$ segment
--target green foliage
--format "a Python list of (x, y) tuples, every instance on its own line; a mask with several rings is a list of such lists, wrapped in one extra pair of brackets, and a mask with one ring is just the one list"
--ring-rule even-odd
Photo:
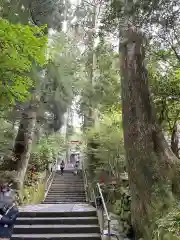
[(161, 219), (158, 219), (157, 224), (157, 228), (155, 232), (154, 231), (154, 236), (153, 240), (178, 240), (180, 237), (180, 208), (179, 204), (173, 209), (171, 209), (171, 211)]
[(0, 122), (0, 157), (3, 157), (5, 153), (6, 155), (7, 153), (12, 151), (13, 140), (15, 136), (16, 132), (13, 128), (12, 124), (11, 123), (6, 121), (2, 118)]
[(115, 53), (115, 52), (112, 45), (107, 43), (106, 42), (105, 44), (103, 39), (97, 47), (95, 52), (96, 60), (97, 63), (96, 70), (94, 73), (94, 82), (95, 94), (94, 99), (96, 100), (101, 111), (104, 111), (108, 109), (112, 106), (116, 104), (118, 106), (120, 103), (120, 86), (119, 65), (119, 55)]
[(98, 129), (91, 129), (87, 132), (86, 139), (87, 143), (89, 143), (88, 153), (89, 159), (89, 169), (98, 180), (102, 172), (103, 172), (109, 176), (115, 177), (117, 179), (121, 179), (120, 174), (124, 171), (125, 161), (124, 156), (123, 137), (121, 123), (121, 113), (120, 108), (117, 113), (114, 109), (111, 113), (106, 114), (102, 120)]
[(81, 75), (81, 87), (80, 85), (81, 93), (80, 91), (81, 96), (79, 104), (80, 104), (80, 110), (82, 114), (87, 112), (89, 107), (89, 103), (90, 101), (93, 109), (97, 109), (101, 112), (107, 111), (109, 109), (114, 105), (120, 106), (120, 88), (119, 65), (119, 57), (115, 52), (112, 45), (103, 41), (105, 40), (103, 38), (95, 49), (94, 48), (95, 69), (93, 72), (93, 78), (92, 83), (86, 79), (86, 76)]
[(43, 171), (47, 169), (50, 163), (54, 163), (56, 159), (58, 156), (59, 152), (64, 150), (64, 142), (62, 138), (61, 134), (57, 133), (52, 135), (42, 137), (39, 142), (35, 147), (35, 149), (33, 149), (31, 156), (30, 164), (29, 168), (31, 165), (35, 165), (38, 172), (39, 171)]
[(176, 65), (172, 66), (168, 63), (157, 59), (157, 55), (153, 55), (148, 65), (149, 74), (151, 85), (153, 96), (153, 98), (157, 112), (157, 116), (161, 125), (162, 125), (165, 131), (167, 131), (171, 134), (174, 124), (179, 121), (180, 117), (180, 76), (179, 74), (180, 70), (177, 63), (176, 59), (172, 58), (170, 51), (158, 51), (157, 54), (166, 55), (166, 59), (168, 59)]
[(76, 72), (78, 72), (80, 51), (78, 49), (67, 35), (63, 33), (56, 33), (51, 36), (49, 43), (48, 55), (49, 57), (49, 62), (47, 66), (46, 75), (41, 87), (43, 92), (42, 97), (44, 104), (43, 104), (46, 110), (53, 114), (53, 126), (55, 131), (59, 130), (63, 123), (62, 119), (65, 112), (72, 102), (73, 98), (76, 93), (78, 80), (76, 76)]
[(40, 181), (41, 182), (37, 182), (32, 186), (25, 186), (24, 190), (23, 191), (23, 204), (38, 204), (42, 202), (44, 198), (45, 186), (44, 182)]
[(1, 59), (0, 64), (0, 97), (1, 107), (4, 107), (3, 103), (9, 105), (14, 105), (16, 101), (22, 102), (30, 95), (29, 93), (30, 89), (34, 86), (34, 83), (30, 76), (31, 69), (33, 64), (38, 64), (42, 66), (45, 62), (45, 52), (47, 40), (47, 37), (43, 36), (43, 29), (36, 27), (25, 26), (20, 24), (10, 24), (7, 20), (0, 19), (0, 37), (1, 51), (0, 55)]

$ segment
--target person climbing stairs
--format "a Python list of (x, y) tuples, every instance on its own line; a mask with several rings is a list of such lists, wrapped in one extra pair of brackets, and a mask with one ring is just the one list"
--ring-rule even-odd
[(47, 239), (52, 240), (99, 240), (101, 239), (100, 229), (97, 216), (96, 209), (86, 202), (86, 197), (84, 187), (83, 178), (79, 175), (74, 175), (71, 170), (65, 170), (62, 176), (59, 171), (56, 172), (54, 178), (43, 203), (37, 205), (31, 206), (27, 206), (20, 208), (20, 214), (15, 226), (13, 235), (11, 240), (43, 240)]

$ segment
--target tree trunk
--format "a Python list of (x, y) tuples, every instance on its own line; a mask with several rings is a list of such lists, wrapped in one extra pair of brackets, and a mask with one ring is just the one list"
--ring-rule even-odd
[(24, 180), (29, 160), (32, 144), (36, 119), (37, 101), (34, 101), (34, 100), (29, 103), (28, 103), (23, 112), (21, 118), (17, 135), (15, 139), (14, 148), (13, 147), (12, 157), (8, 156), (5, 159), (2, 168), (5, 171), (11, 172), (15, 171), (16, 173), (16, 177), (12, 179), (8, 179), (12, 181), (13, 181), (14, 186), (13, 186), (20, 194), (23, 187)]
[(146, 240), (152, 240), (152, 232), (155, 226), (156, 217), (158, 217), (170, 206), (173, 201), (172, 192), (172, 182), (173, 162), (176, 162), (176, 158), (169, 148), (160, 128), (156, 121), (155, 112), (151, 102), (148, 81), (148, 75), (144, 63), (145, 56), (144, 39), (143, 34), (133, 27), (128, 26), (128, 29), (123, 31), (123, 40), (120, 44), (121, 68), (122, 100), (124, 143), (126, 152), (127, 166), (129, 177), (129, 182), (132, 201), (131, 211), (132, 215), (132, 224), (136, 233), (137, 240), (142, 237)]
[(176, 123), (173, 128), (171, 136), (171, 148), (176, 157), (179, 158), (179, 142), (178, 131), (178, 127), (177, 123)]
[(27, 108), (26, 108), (22, 114), (22, 116), (19, 127), (18, 133), (16, 137), (13, 152), (16, 164), (15, 163), (14, 169), (18, 174), (18, 181), (16, 186), (17, 190), (22, 190), (25, 176), (30, 156), (33, 138), (35, 125), (36, 123), (36, 112), (34, 107), (32, 103), (31, 102)]
[(93, 83), (94, 62), (94, 45), (95, 35), (96, 17), (96, 10), (97, 6), (95, 5), (93, 6), (92, 7), (92, 12), (89, 17), (88, 20), (87, 42), (87, 49), (88, 53), (87, 55), (86, 70), (89, 83), (90, 81), (91, 88), (89, 92), (88, 101), (88, 110), (86, 114), (84, 116), (84, 128), (95, 126), (94, 125), (93, 111), (94, 111), (92, 95)]

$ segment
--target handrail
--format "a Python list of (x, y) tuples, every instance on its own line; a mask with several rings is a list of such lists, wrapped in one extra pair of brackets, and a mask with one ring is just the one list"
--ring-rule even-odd
[(84, 162), (82, 162), (82, 167), (83, 177), (85, 185), (86, 200), (89, 202), (90, 198), (89, 200), (89, 190), (88, 192), (89, 188), (88, 190), (89, 187), (87, 175), (86, 170), (84, 167)]
[[(96, 195), (93, 187), (92, 191), (92, 195), (94, 196), (90, 196), (89, 186), (87, 174), (86, 170), (84, 166), (84, 164), (82, 161), (82, 167), (83, 177), (85, 185), (85, 187), (86, 197), (89, 202), (94, 198), (94, 201), (96, 209), (98, 209), (96, 198)], [(111, 240), (111, 235), (112, 237), (111, 230), (111, 221), (106, 205), (102, 191), (101, 187), (99, 183), (97, 183), (97, 187), (100, 197), (102, 201), (103, 208), (107, 219), (108, 227), (107, 232), (108, 240)]]
[(53, 178), (55, 171), (52, 171), (50, 175), (47, 180), (45, 190), (44, 199), (44, 201), (46, 197), (49, 190), (50, 189)]
[(111, 238), (111, 219), (110, 219), (108, 211), (106, 205), (105, 201), (103, 196), (101, 187), (99, 183), (97, 183), (97, 187), (101, 198), (103, 207), (105, 212), (106, 218), (107, 216), (108, 226), (108, 239), (110, 240)]
[(50, 188), (54, 177), (54, 175), (57, 169), (57, 160), (56, 162), (54, 170), (52, 167), (52, 171), (48, 178), (46, 182), (45, 190), (44, 199), (44, 201)]

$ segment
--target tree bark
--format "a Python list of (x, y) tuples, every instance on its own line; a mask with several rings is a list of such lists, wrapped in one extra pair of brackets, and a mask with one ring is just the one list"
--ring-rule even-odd
[[(120, 58), (122, 93), (123, 131), (124, 129), (124, 143), (126, 152), (127, 166), (129, 177), (129, 182), (132, 201), (131, 211), (132, 215), (132, 224), (136, 233), (136, 238), (138, 239), (142, 237), (146, 240), (152, 240), (152, 232), (155, 226), (156, 217), (158, 217), (173, 203), (172, 188), (172, 176), (174, 164), (177, 159), (169, 148), (155, 117), (155, 112), (150, 97), (148, 82), (148, 74), (144, 62), (145, 57), (144, 38), (143, 34), (133, 27), (129, 26), (121, 35), (123, 34), (123, 41), (120, 42)], [(176, 188), (176, 192), (180, 191)]]
[(11, 157), (9, 156), (5, 158), (2, 168), (5, 171), (12, 172), (16, 171), (16, 177), (12, 179), (8, 179), (13, 182), (14, 188), (15, 189), (19, 192), (19, 197), (21, 194), (21, 190), (22, 192), (24, 180), (28, 164), (30, 157), (31, 150), (34, 133), (35, 126), (36, 122), (37, 102), (36, 100), (32, 100), (27, 104), (22, 113), (22, 114), (17, 135), (15, 139), (14, 147), (12, 152), (12, 156)]
[[(87, 41), (87, 49), (88, 53), (87, 55), (86, 70), (89, 83), (90, 81), (91, 87), (92, 88), (93, 88), (93, 81), (94, 63), (94, 43), (95, 35), (96, 17), (96, 10), (97, 6), (95, 5), (93, 6), (92, 7), (92, 14), (89, 16), (88, 21)], [(84, 128), (90, 127), (94, 126), (94, 121), (93, 114), (94, 110), (93, 103), (92, 94), (92, 90), (91, 88), (90, 90), (90, 94), (88, 97), (88, 110), (86, 114), (84, 114)]]
[(179, 141), (178, 130), (178, 126), (176, 122), (172, 130), (171, 139), (171, 148), (176, 157), (179, 158)]
[(16, 189), (21, 191), (23, 187), (24, 180), (28, 164), (30, 156), (33, 139), (35, 126), (36, 122), (36, 110), (33, 105), (35, 105), (31, 102), (27, 108), (26, 108), (22, 114), (22, 116), (19, 127), (18, 133), (16, 137), (14, 146), (13, 153), (15, 159), (15, 163), (14, 170), (17, 172), (18, 176), (18, 180), (16, 184)]

